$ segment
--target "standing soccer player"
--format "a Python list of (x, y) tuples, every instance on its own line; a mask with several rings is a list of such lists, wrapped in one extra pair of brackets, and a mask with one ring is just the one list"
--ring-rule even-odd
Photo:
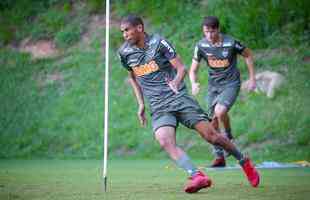
[(128, 70), (129, 80), (132, 87), (138, 103), (138, 116), (142, 126), (146, 124), (144, 96), (148, 101), (150, 107), (154, 136), (162, 148), (167, 152), (169, 156), (179, 167), (183, 169), (189, 174), (190, 178), (184, 189), (186, 193), (194, 193), (200, 190), (211, 186), (211, 180), (201, 171), (194, 165), (189, 157), (181, 148), (176, 145), (176, 130), (179, 122), (188, 128), (195, 129), (207, 142), (221, 146), (227, 151), (231, 153), (240, 163), (250, 183), (253, 187), (257, 187), (259, 183), (259, 175), (249, 158), (243, 156), (231, 142), (225, 137), (218, 133), (208, 121), (208, 117), (195, 100), (188, 95), (185, 85), (183, 81), (186, 73), (185, 67), (176, 53), (175, 50), (167, 40), (156, 34), (150, 35), (145, 32), (143, 22), (141, 18), (134, 15), (130, 15), (122, 19), (120, 27), (125, 41), (119, 50), (119, 55), (123, 66)]
[[(219, 131), (219, 126), (222, 125), (224, 129), (224, 134), (229, 140), (233, 139), (231, 131), (230, 118), (228, 114), (238, 95), (240, 88), (241, 81), (240, 80), (240, 73), (237, 67), (237, 56), (238, 54), (242, 55), (245, 60), (249, 73), (249, 80), (248, 90), (254, 90), (256, 86), (254, 70), (253, 57), (249, 48), (247, 48), (238, 41), (227, 35), (221, 34), (219, 28), (219, 21), (217, 17), (209, 16), (204, 19), (202, 26), (204, 35), (204, 37), (196, 44), (189, 74), (191, 82), (193, 95), (197, 95), (199, 91), (199, 84), (197, 81), (197, 75), (201, 59), (205, 60), (209, 66), (208, 71), (208, 93), (207, 98), (208, 106), (212, 119), (212, 123), (215, 129)], [(216, 157), (210, 167), (225, 167), (226, 163), (223, 148), (217, 145), (214, 146)]]

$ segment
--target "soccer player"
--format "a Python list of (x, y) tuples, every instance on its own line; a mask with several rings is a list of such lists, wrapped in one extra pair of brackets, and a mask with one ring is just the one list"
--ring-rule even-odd
[[(249, 73), (249, 81), (248, 90), (254, 90), (256, 86), (254, 70), (253, 57), (249, 48), (247, 48), (238, 41), (229, 36), (220, 33), (218, 17), (209, 16), (204, 19), (202, 26), (204, 37), (196, 44), (189, 74), (191, 82), (193, 95), (197, 95), (200, 89), (199, 84), (197, 81), (197, 75), (200, 61), (203, 59), (208, 63), (208, 90), (207, 99), (210, 117), (212, 117), (212, 123), (215, 129), (219, 131), (219, 126), (222, 125), (224, 129), (224, 134), (228, 139), (232, 140), (233, 138), (231, 131), (230, 118), (228, 114), (238, 95), (240, 88), (240, 73), (237, 67), (237, 55), (240, 54), (245, 60)], [(215, 144), (214, 148), (216, 156), (211, 166), (212, 167), (225, 167), (226, 163), (223, 148)]]
[(179, 123), (189, 128), (194, 129), (202, 136), (202, 138), (210, 143), (221, 146), (238, 160), (250, 183), (253, 187), (257, 187), (259, 183), (259, 175), (249, 158), (244, 156), (227, 138), (217, 132), (212, 125), (208, 123), (208, 117), (195, 100), (188, 95), (185, 85), (183, 81), (186, 73), (185, 67), (171, 44), (164, 38), (156, 34), (152, 35), (148, 34), (144, 31), (144, 24), (140, 17), (133, 15), (129, 15), (121, 20), (120, 28), (122, 32), (125, 41), (119, 50), (119, 54), (123, 67), (128, 70), (129, 81), (132, 87), (138, 103), (138, 115), (141, 125), (146, 125), (145, 107), (144, 96), (148, 101), (150, 107), (154, 136), (162, 148), (167, 152), (169, 156), (178, 166), (186, 171), (190, 177), (188, 182), (184, 189), (188, 193), (194, 193), (200, 190), (211, 186), (211, 180), (201, 171), (194, 165), (189, 157), (181, 148), (176, 145), (176, 130)]

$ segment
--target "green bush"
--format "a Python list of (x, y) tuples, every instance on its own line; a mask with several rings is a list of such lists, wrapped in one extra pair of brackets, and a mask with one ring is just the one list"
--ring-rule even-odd
[(1, 34), (0, 39), (2, 42), (7, 43), (17, 40), (17, 41), (23, 39), (25, 35), (29, 34), (31, 25), (30, 25), (32, 21), (34, 16), (40, 12), (42, 12), (46, 9), (41, 2), (37, 1), (30, 2), (26, 0), (22, 0), (18, 1), (1, 1), (0, 8), (1, 12), (0, 13), (0, 22), (1, 26), (0, 30)]
[[(242, 40), (247, 42), (250, 46), (259, 48), (268, 46), (270, 41), (266, 40), (273, 33), (280, 30), (285, 27), (287, 23), (292, 23), (296, 25), (296, 27), (285, 31), (288, 35), (299, 37), (303, 34), (304, 30), (309, 29), (309, 15), (307, 9), (310, 6), (309, 1), (303, 0), (298, 1), (298, 2), (291, 0), (276, 1), (272, 0), (263, 1), (255, 0), (248, 1), (240, 0), (233, 1), (229, 0), (215, 0), (209, 1), (206, 8), (208, 15), (215, 15), (220, 18), (222, 30)], [(276, 36), (272, 41), (277, 42)], [(299, 40), (299, 44), (301, 44)]]
[(88, 9), (89, 7), (90, 13), (96, 13), (102, 11), (104, 12), (106, 10), (103, 10), (103, 5), (104, 7), (105, 0), (90, 0), (86, 1), (87, 5)]
[(36, 24), (38, 25), (34, 27), (32, 34), (33, 38), (48, 38), (52, 37), (59, 31), (63, 29), (66, 23), (66, 19), (69, 17), (67, 13), (62, 10), (56, 9), (49, 9), (46, 13), (42, 13), (42, 14), (38, 16)]
[(8, 44), (9, 43), (14, 39), (14, 33), (9, 26), (7, 26), (3, 25), (5, 26), (0, 26), (0, 47), (1, 47)]
[(121, 46), (123, 40), (121, 32), (119, 29), (120, 28), (117, 28), (111, 27), (110, 30), (109, 38), (110, 42), (110, 46), (115, 49), (120, 47), (120, 44)]
[(57, 47), (64, 48), (66, 48), (75, 43), (79, 40), (81, 36), (82, 30), (80, 26), (76, 24), (72, 24), (65, 27), (65, 28), (60, 31), (56, 33), (54, 40)]
[[(113, 2), (113, 7), (117, 10), (116, 15), (123, 16), (129, 13), (137, 13), (147, 19), (151, 20), (152, 25), (160, 27), (159, 31), (164, 33), (167, 36), (178, 37), (182, 40), (194, 37), (200, 35), (201, 29), (200, 27), (203, 17), (209, 15), (214, 15), (219, 17), (221, 24), (221, 29), (224, 33), (228, 33), (241, 40), (253, 48), (257, 48), (268, 47), (270, 40), (267, 38), (275, 32), (281, 30), (294, 38), (294, 44), (297, 45), (307, 41), (307, 38), (301, 36), (305, 35), (309, 32), (304, 33), (305, 30), (309, 30), (309, 13), (306, 9), (310, 7), (309, 1), (305, 0), (296, 1), (290, 0), (277, 1), (273, 0), (262, 1), (258, 0), (245, 1), (243, 0), (227, 0), (189, 1), (182, 1), (182, 3), (176, 1), (154, 0), (150, 1), (142, 0), (130, 1), (121, 0)], [(278, 42), (277, 38), (273, 38), (273, 42)], [(293, 25), (287, 27), (288, 22)], [(175, 33), (180, 35), (175, 36)]]
[[(112, 6), (113, 16), (119, 17), (131, 12), (138, 13), (144, 17), (148, 32), (158, 32), (167, 38), (175, 46), (185, 63), (190, 63), (194, 44), (202, 36), (201, 23), (203, 15), (215, 14), (220, 17), (223, 31), (233, 35), (254, 47), (266, 45), (278, 48), (264, 50), (263, 55), (256, 62), (257, 70), (274, 70), (283, 74), (288, 81), (279, 91), (275, 99), (269, 99), (260, 94), (250, 94), (238, 99), (231, 111), (232, 116), (233, 131), (237, 141), (242, 149), (246, 147), (252, 148), (253, 142), (263, 149), (257, 152), (280, 150), (271, 159), (283, 154), (286, 159), (307, 159), (307, 151), (299, 153), (297, 157), (293, 149), (309, 149), (309, 117), (310, 109), (308, 105), (310, 71), (307, 62), (303, 61), (304, 57), (309, 56), (309, 43), (294, 47), (285, 45), (289, 44), (296, 45), (307, 37), (308, 26), (304, 24), (308, 16), (304, 11), (302, 0), (293, 5), (288, 0), (284, 0), (287, 4), (280, 5), (278, 0), (259, 2), (255, 0), (248, 1), (208, 0), (206, 5), (198, 1), (134, 0), (114, 0)], [(104, 65), (102, 44), (104, 37), (104, 30), (97, 30), (88, 48), (77, 46), (69, 50), (60, 58), (32, 60), (29, 54), (22, 54), (13, 50), (1, 50), (0, 55), (0, 96), (1, 102), (0, 113), (5, 113), (0, 120), (0, 158), (29, 158), (33, 156), (83, 158), (100, 158), (102, 151), (102, 135), (104, 103), (103, 87)], [(167, 155), (160, 153), (160, 147), (153, 138), (150, 122), (145, 129), (141, 129), (136, 116), (137, 108), (136, 100), (126, 79), (127, 73), (121, 66), (115, 50), (122, 42), (121, 32), (112, 26), (110, 34), (111, 49), (110, 78), (110, 110), (109, 149), (112, 156), (133, 154), (151, 158), (162, 158)], [(10, 3), (10, 12), (6, 9), (0, 16), (12, 16), (5, 24), (4, 33), (11, 26), (20, 39), (30, 33), (36, 33), (41, 37), (53, 37), (58, 47), (65, 48), (79, 40), (84, 26), (90, 19), (86, 1), (80, 1), (79, 5), (72, 7), (60, 0), (47, 0), (41, 8), (49, 8), (48, 12), (32, 13), (30, 18), (31, 10), (16, 16), (11, 12), (15, 5)], [(195, 134), (181, 126), (177, 136), (180, 145), (185, 147), (192, 143), (194, 147), (187, 147), (188, 152), (205, 159), (208, 145)], [(207, 72), (202, 67), (199, 77), (202, 89), (198, 100), (205, 109), (206, 103), (204, 99), (207, 85)], [(245, 79), (247, 73), (246, 66), (241, 61), (239, 66)], [(10, 19), (21, 19), (19, 26)], [(22, 21), (23, 17), (27, 17), (28, 23)], [(305, 33), (301, 38), (300, 32)]]

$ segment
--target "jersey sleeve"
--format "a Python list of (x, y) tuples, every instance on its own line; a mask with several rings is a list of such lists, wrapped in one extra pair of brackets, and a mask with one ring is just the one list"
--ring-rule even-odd
[(128, 64), (127, 63), (123, 55), (119, 52), (118, 55), (119, 58), (123, 67), (129, 71), (131, 71), (132, 70)]
[(165, 39), (161, 39), (159, 49), (160, 53), (169, 60), (174, 59), (177, 55), (177, 54), (174, 47), (166, 40)]
[(197, 44), (194, 49), (193, 59), (197, 61), (198, 62), (200, 62), (202, 58), (202, 56), (198, 46), (198, 44)]
[(236, 40), (234, 43), (234, 49), (238, 54), (242, 54), (242, 53), (246, 47), (238, 41)]

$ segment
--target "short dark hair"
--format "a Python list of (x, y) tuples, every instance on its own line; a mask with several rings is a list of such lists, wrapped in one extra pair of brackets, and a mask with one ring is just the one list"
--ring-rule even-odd
[(208, 27), (215, 29), (215, 28), (219, 28), (219, 19), (217, 17), (213, 16), (208, 16), (204, 18), (203, 23), (202, 25)]
[(121, 23), (128, 23), (134, 26), (141, 25), (144, 27), (144, 24), (142, 19), (138, 16), (133, 14), (131, 14), (127, 15), (128, 16), (122, 18)]

